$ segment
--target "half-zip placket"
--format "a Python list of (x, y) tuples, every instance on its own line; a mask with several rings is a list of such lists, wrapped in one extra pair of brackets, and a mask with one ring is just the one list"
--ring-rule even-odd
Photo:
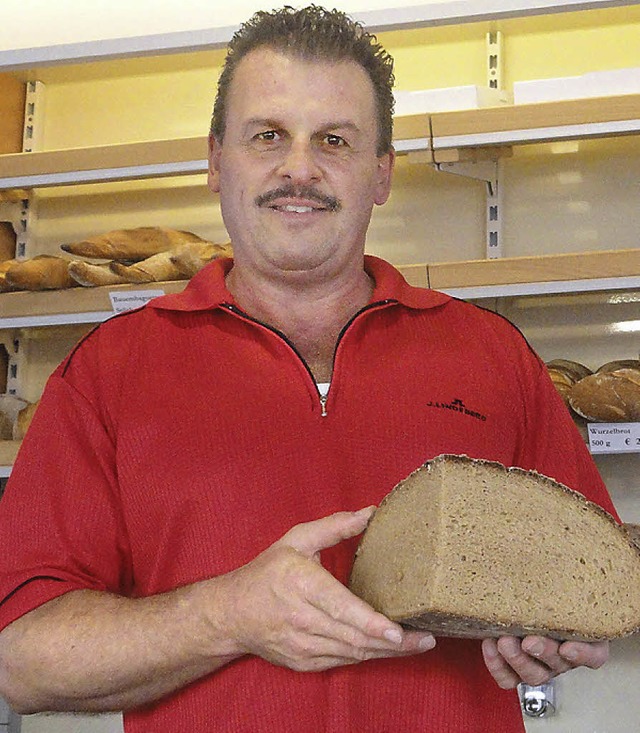
[[(300, 353), (293, 342), (282, 332), (274, 327), (251, 316), (233, 303), (224, 302), (219, 305), (240, 318), (266, 329), (284, 341), (303, 365), (309, 376), (316, 390), (321, 408), (321, 417), (328, 417), (327, 404), (331, 386), (326, 395), (321, 393), (314, 376), (306, 361)], [(335, 366), (338, 348), (344, 336), (353, 323), (363, 314), (372, 310), (390, 305), (399, 302), (395, 299), (387, 299), (368, 304), (353, 315), (341, 330), (338, 336), (334, 350), (331, 366)]]

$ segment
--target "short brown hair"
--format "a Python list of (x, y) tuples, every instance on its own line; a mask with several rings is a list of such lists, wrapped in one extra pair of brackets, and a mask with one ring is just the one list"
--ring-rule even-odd
[(391, 149), (392, 139), (394, 98), (392, 91), (394, 80), (392, 58), (377, 41), (375, 35), (368, 33), (362, 25), (338, 10), (327, 10), (314, 4), (299, 10), (286, 6), (279, 10), (258, 12), (238, 29), (230, 41), (222, 72), (219, 79), (210, 132), (217, 140), (222, 141), (225, 131), (227, 98), (235, 70), (242, 58), (255, 49), (262, 46), (306, 59), (314, 59), (332, 61), (355, 61), (366, 71), (373, 85), (378, 116), (378, 155), (383, 155)]

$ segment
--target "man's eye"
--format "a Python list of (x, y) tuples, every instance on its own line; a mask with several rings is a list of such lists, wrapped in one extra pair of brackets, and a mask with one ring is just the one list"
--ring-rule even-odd
[(262, 132), (258, 133), (254, 138), (261, 141), (270, 142), (275, 141), (279, 139), (279, 134), (274, 130), (269, 130)]
[(334, 147), (342, 147), (347, 145), (346, 141), (341, 137), (337, 135), (333, 134), (327, 134), (325, 137), (325, 141), (329, 146)]

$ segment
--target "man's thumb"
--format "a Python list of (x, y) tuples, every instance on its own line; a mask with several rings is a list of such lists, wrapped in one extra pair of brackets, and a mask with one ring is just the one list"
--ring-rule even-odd
[(322, 550), (333, 546), (344, 540), (359, 535), (366, 527), (368, 522), (375, 510), (376, 506), (370, 506), (355, 512), (338, 512), (317, 520), (297, 525), (287, 532), (276, 544), (285, 544), (295, 549), (308, 557), (314, 557)]

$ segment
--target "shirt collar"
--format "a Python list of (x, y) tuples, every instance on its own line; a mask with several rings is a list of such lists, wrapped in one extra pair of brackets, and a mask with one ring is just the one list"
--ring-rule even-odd
[[(229, 258), (220, 258), (210, 263), (192, 277), (183, 292), (162, 296), (149, 302), (149, 307), (165, 310), (182, 311), (193, 311), (214, 309), (224, 303), (233, 303), (233, 297), (226, 287), (225, 277), (233, 266), (233, 260)], [(369, 255), (365, 255), (365, 269), (375, 282), (371, 303), (387, 300), (394, 300), (412, 309), (424, 309), (442, 305), (450, 300), (450, 296), (434, 290), (409, 285), (399, 271), (382, 259)]]

